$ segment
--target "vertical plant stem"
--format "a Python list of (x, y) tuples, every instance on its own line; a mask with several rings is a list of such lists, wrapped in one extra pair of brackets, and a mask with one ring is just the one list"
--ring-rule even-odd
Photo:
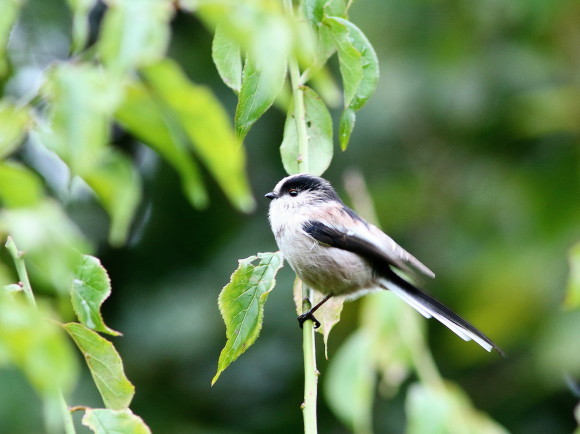
[[(57, 433), (62, 432), (63, 427), (66, 434), (75, 434), (74, 422), (63, 395), (62, 390), (58, 389), (55, 396), (44, 398), (45, 404), (45, 422), (48, 432), (53, 433)], [(29, 303), (33, 308), (37, 308), (37, 305), (27, 272), (22, 252), (18, 251), (17, 247), (13, 239), (9, 236), (5, 245), (13, 259), (19, 280), (21, 283), (26, 297)], [(57, 423), (53, 415), (60, 411), (61, 420)]]
[[(304, 425), (304, 430), (305, 434), (317, 434), (317, 392), (318, 372), (316, 368), (316, 361), (314, 325), (312, 320), (304, 321), (303, 328), (303, 346), (304, 360), (305, 386), (304, 401), (302, 406)], [(311, 307), (310, 299), (304, 299), (303, 304), (303, 312), (307, 312)]]
[[(305, 386), (304, 402), (302, 406), (305, 434), (317, 434), (317, 381), (318, 373), (316, 367), (315, 335), (314, 324), (312, 320), (308, 320), (303, 323), (303, 343)], [(294, 108), (294, 116), (296, 124), (299, 153), (298, 163), (299, 173), (309, 173), (308, 154), (308, 136), (306, 124), (304, 101), (304, 90), (299, 67), (295, 58), (289, 58), (289, 70), (293, 96)], [(303, 284), (303, 300), (302, 310), (304, 314), (311, 308), (312, 290)], [(292, 0), (285, 0), (284, 5), (288, 14), (293, 15), (294, 11)]]

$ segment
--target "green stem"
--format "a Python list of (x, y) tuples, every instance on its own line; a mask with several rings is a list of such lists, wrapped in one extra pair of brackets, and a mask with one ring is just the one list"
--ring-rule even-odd
[[(60, 426), (64, 427), (65, 434), (74, 434), (76, 433), (72, 416), (68, 408), (61, 389), (59, 388), (56, 394), (57, 403), (54, 401), (54, 397), (45, 397), (45, 421), (48, 432), (52, 432), (56, 433), (61, 432)], [(9, 236), (5, 245), (13, 259), (19, 280), (22, 284), (23, 290), (29, 303), (33, 308), (37, 308), (37, 306), (28, 275), (23, 257), (23, 252), (19, 251), (12, 237)], [(55, 414), (60, 411), (61, 418), (60, 423), (55, 421), (53, 414)], [(58, 410), (55, 409), (58, 405)]]
[[(302, 409), (304, 422), (304, 434), (317, 434), (317, 418), (316, 414), (317, 406), (317, 388), (318, 372), (316, 368), (316, 358), (314, 332), (314, 323), (310, 320), (306, 320), (303, 325), (303, 346), (304, 360), (305, 386), (304, 401), (302, 405)], [(307, 312), (311, 307), (310, 299), (304, 299), (302, 308), (303, 312)]]
[(9, 236), (6, 243), (6, 247), (11, 255), (13, 259), (18, 276), (19, 280), (22, 284), (23, 290), (28, 301), (33, 307), (37, 307), (36, 303), (29, 279), (27, 273), (24, 262), (22, 258), (22, 252), (19, 252), (15, 244), (13, 239)]
[[(317, 384), (318, 372), (316, 368), (316, 356), (314, 324), (312, 320), (308, 320), (303, 323), (303, 345), (305, 380), (304, 402), (302, 406), (305, 434), (317, 434)], [(304, 84), (302, 80), (298, 63), (295, 58), (289, 58), (289, 71), (292, 89), (294, 108), (294, 118), (296, 123), (299, 154), (298, 161), (298, 168), (300, 173), (309, 173), (308, 152), (309, 143), (306, 122), (304, 99)], [(304, 314), (311, 308), (312, 290), (303, 284), (302, 289), (303, 303), (302, 310)], [(293, 16), (294, 12), (292, 0), (285, 0), (284, 5), (287, 13)]]

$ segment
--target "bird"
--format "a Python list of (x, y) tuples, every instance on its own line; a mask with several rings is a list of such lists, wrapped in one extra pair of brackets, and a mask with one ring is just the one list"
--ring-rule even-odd
[(322, 301), (297, 318), (301, 326), (310, 318), (317, 328), (320, 324), (313, 315), (332, 296), (343, 296), (347, 299), (353, 299), (377, 289), (389, 290), (427, 318), (435, 318), (464, 340), (472, 340), (488, 351), (494, 350), (503, 355), (503, 351), (487, 336), (447, 307), (411, 283), (409, 276), (415, 278), (434, 278), (436, 274), (405, 250), (379, 228), (368, 222), (344, 204), (329, 181), (318, 176), (302, 173), (284, 177), (265, 197), (270, 200), (268, 219), (277, 244), (283, 256), (296, 274), (307, 286), (325, 296)]

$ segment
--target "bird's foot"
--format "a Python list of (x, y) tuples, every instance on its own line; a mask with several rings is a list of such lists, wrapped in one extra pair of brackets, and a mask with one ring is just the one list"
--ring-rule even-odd
[(312, 312), (309, 311), (297, 317), (298, 323), (299, 321), (300, 328), (302, 328), (305, 321), (309, 320), (313, 321), (315, 329), (319, 328), (321, 324), (314, 316)]

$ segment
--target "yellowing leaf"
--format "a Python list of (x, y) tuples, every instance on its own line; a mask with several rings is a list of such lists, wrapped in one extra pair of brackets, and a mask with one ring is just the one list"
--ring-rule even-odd
[(176, 123), (184, 132), (197, 155), (205, 164), (232, 203), (243, 211), (251, 211), (255, 204), (251, 195), (245, 171), (245, 153), (243, 148), (233, 132), (227, 113), (208, 88), (196, 85), (189, 81), (178, 65), (168, 60), (166, 60), (143, 70), (144, 76), (153, 93), (169, 110)]
[(122, 410), (128, 408), (134, 394), (134, 387), (125, 376), (121, 359), (111, 342), (108, 341), (95, 332), (78, 323), (67, 323), (64, 327), (83, 354), (95, 383), (107, 408), (115, 410)]
[(27, 110), (18, 107), (6, 101), (0, 101), (0, 159), (15, 151), (24, 138), (29, 122), (29, 114)]
[(42, 185), (40, 180), (37, 175), (25, 167), (15, 162), (8, 161), (0, 162), (0, 203), (9, 208), (25, 207), (34, 205), (40, 202), (42, 192)]
[(186, 196), (194, 207), (201, 208), (206, 206), (208, 200), (201, 175), (185, 140), (178, 128), (171, 123), (171, 115), (162, 111), (162, 107), (158, 104), (149, 90), (140, 82), (134, 81), (125, 86), (125, 97), (114, 115), (121, 125), (155, 151), (177, 170), (181, 178), (182, 186)]
[(220, 354), (217, 371), (212, 381), (212, 385), (216, 382), (222, 372), (254, 343), (258, 336), (263, 323), (263, 309), (269, 293), (274, 288), (276, 274), (283, 264), (282, 256), (280, 252), (274, 253), (261, 253), (239, 261), (239, 268), (232, 274), (230, 282), (221, 291), (218, 302), (220, 310), (226, 326), (226, 332), (227, 342)]

